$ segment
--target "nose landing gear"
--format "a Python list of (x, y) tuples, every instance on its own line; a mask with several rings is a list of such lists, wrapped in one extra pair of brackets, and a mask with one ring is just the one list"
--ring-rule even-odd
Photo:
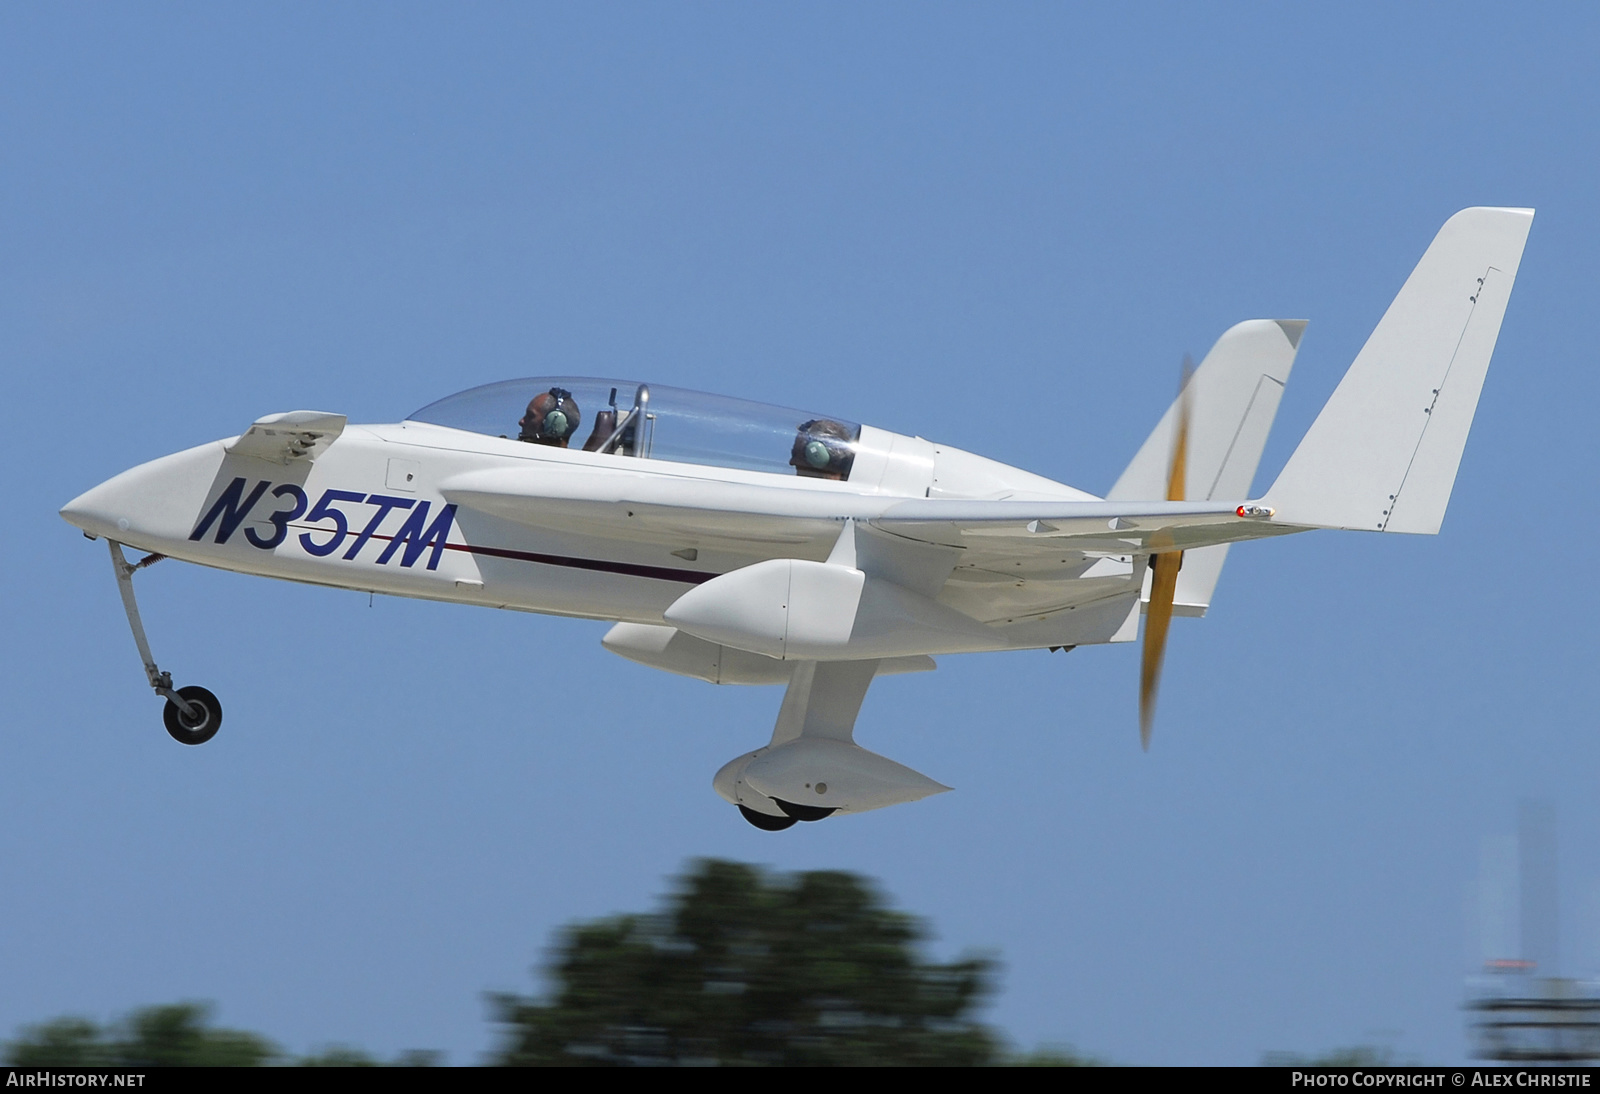
[(167, 700), (163, 714), (166, 730), (174, 740), (187, 745), (198, 745), (210, 740), (220, 727), (222, 712), (220, 702), (208, 689), (193, 685), (174, 689), (170, 672), (160, 670), (153, 659), (138, 610), (131, 577), (138, 570), (166, 557), (155, 552), (136, 563), (128, 563), (118, 542), (108, 540), (112, 561), (125, 611), (150, 684), (155, 693)]

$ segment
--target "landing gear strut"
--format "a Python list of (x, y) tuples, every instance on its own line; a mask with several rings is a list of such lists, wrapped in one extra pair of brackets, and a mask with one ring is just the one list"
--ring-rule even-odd
[(204, 687), (192, 686), (174, 689), (170, 672), (160, 670), (153, 659), (138, 610), (132, 583), (132, 575), (138, 570), (161, 560), (166, 556), (154, 553), (131, 565), (126, 559), (120, 543), (108, 540), (111, 557), (125, 611), (150, 684), (155, 693), (167, 700), (163, 717), (168, 734), (184, 745), (198, 745), (210, 740), (220, 727), (222, 712), (218, 699)]

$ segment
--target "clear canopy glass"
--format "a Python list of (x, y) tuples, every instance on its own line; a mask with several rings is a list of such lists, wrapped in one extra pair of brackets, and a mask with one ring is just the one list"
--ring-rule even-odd
[(544, 445), (602, 453), (840, 480), (849, 479), (861, 428), (858, 423), (797, 410), (677, 388), (629, 381), (578, 377), (539, 377), (491, 383), (449, 396), (412, 413), (411, 420)]

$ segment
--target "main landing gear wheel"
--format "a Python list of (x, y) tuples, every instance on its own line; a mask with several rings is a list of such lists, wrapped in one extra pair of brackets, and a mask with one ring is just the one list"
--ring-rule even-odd
[(787, 815), (797, 821), (814, 822), (827, 818), (837, 811), (837, 807), (833, 808), (801, 805), (774, 798), (775, 804)]
[(214, 737), (220, 726), (222, 715), (220, 703), (213, 693), (202, 687), (192, 685), (178, 689), (177, 693), (190, 705), (192, 713), (186, 715), (180, 706), (170, 698), (166, 702), (163, 714), (166, 730), (173, 739), (185, 745), (200, 745)]
[(797, 823), (796, 819), (791, 817), (779, 817), (761, 813), (740, 804), (738, 808), (743, 817), (752, 825), (764, 831), (780, 831), (788, 828)]

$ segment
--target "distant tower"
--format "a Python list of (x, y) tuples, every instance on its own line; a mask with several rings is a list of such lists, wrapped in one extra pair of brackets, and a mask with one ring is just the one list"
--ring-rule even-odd
[(1525, 800), (1519, 804), (1518, 837), (1521, 957), (1532, 964), (1532, 971), (1542, 977), (1556, 977), (1559, 966), (1559, 912), (1556, 819), (1555, 809), (1550, 803)]
[(1521, 931), (1518, 840), (1513, 835), (1498, 835), (1484, 839), (1481, 849), (1477, 896), (1478, 948), (1474, 959), (1485, 969), (1502, 969), (1521, 966), (1523, 949)]
[[(1498, 838), (1485, 841), (1480, 872), (1480, 917), (1483, 971), (1468, 980), (1469, 1033), (1476, 1057), (1521, 1062), (1569, 1062), (1600, 1059), (1600, 983), (1558, 978), (1559, 938), (1558, 880), (1555, 809), (1549, 803), (1524, 801), (1519, 808), (1517, 840)], [(1516, 900), (1512, 900), (1514, 876)]]

